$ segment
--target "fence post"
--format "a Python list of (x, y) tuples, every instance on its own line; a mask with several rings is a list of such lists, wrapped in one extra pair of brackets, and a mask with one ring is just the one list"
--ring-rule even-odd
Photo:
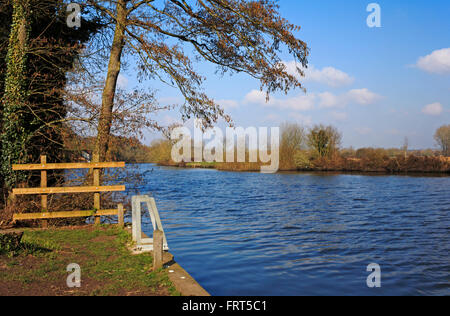
[[(41, 208), (42, 212), (48, 212), (48, 195), (42, 193), (41, 198)], [(48, 183), (47, 182), (47, 171), (42, 169), (41, 174), (41, 178), (40, 187), (43, 188), (47, 188)], [(41, 155), (40, 160), (41, 164), (44, 165), (47, 163), (47, 158), (45, 155)], [(45, 219), (41, 221), (41, 227), (44, 228), (48, 228), (48, 220)]]
[(123, 228), (124, 226), (124, 209), (123, 204), (118, 204), (118, 226), (119, 228)]
[[(93, 185), (96, 186), (100, 186), (100, 169), (94, 168), (93, 171)], [(94, 193), (94, 210), (99, 211), (101, 207), (100, 197), (100, 193)], [(101, 223), (101, 217), (99, 216), (95, 216), (95, 225), (100, 225)], [(99, 163), (99, 155), (94, 153), (93, 158), (93, 162)]]
[(153, 234), (153, 271), (156, 271), (163, 267), (163, 246), (164, 234), (163, 232), (159, 230), (155, 230)]

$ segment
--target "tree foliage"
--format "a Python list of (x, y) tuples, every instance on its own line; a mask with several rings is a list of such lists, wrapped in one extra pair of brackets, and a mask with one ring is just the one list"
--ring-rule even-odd
[(317, 125), (310, 129), (308, 136), (308, 144), (311, 149), (316, 153), (318, 157), (330, 157), (337, 152), (341, 144), (342, 135), (336, 128), (332, 126)]
[[(280, 169), (295, 169), (297, 165), (297, 162), (302, 160), (303, 156), (298, 156), (300, 150), (302, 150), (305, 144), (306, 139), (306, 135), (305, 131), (303, 127), (296, 123), (283, 123), (281, 126), (280, 155), (282, 158), (280, 161)], [(302, 165), (304, 165), (305, 161), (302, 161)]]
[(444, 156), (450, 157), (450, 125), (444, 125), (439, 128), (436, 132), (434, 136), (434, 138), (437, 143), (440, 147)]
[[(245, 73), (260, 81), (261, 87), (269, 93), (280, 90), (286, 92), (293, 88), (303, 88), (297, 76), (288, 73), (280, 55), (284, 46), (301, 67), (306, 67), (309, 50), (306, 44), (293, 34), (300, 29), (280, 16), (275, 0), (210, 0), (188, 1), (170, 0), (166, 1), (142, 0), (125, 0), (111, 1), (87, 0), (87, 7), (93, 15), (100, 16), (106, 24), (111, 27), (106, 34), (111, 38), (108, 69), (102, 97), (102, 107), (99, 119), (97, 149), (101, 159), (106, 158), (108, 138), (111, 133), (112, 116), (118, 77), (121, 70), (124, 55), (130, 56), (138, 63), (137, 69), (140, 79), (156, 79), (177, 88), (184, 97), (184, 103), (179, 105), (184, 120), (193, 117), (201, 118), (205, 128), (213, 125), (220, 117), (231, 123), (231, 119), (216, 102), (203, 92), (202, 87), (205, 78), (196, 71), (195, 61), (202, 60), (216, 65), (219, 73)], [(303, 74), (299, 66), (298, 73)]]
[(24, 179), (24, 173), (14, 173), (11, 168), (11, 163), (16, 163), (20, 161), (27, 162), (27, 145), (29, 138), (29, 131), (26, 130), (26, 120), (25, 116), (29, 94), (27, 88), (26, 83), (27, 73), (26, 69), (30, 30), (29, 21), (29, 15), (30, 5), (28, 0), (13, 0), (13, 11), (11, 29), (7, 54), (6, 59), (7, 71), (6, 69), (4, 94), (2, 100), (2, 113), (1, 154), (1, 174), (5, 185), (9, 188), (16, 182)]
[[(41, 154), (47, 155), (50, 162), (64, 160), (62, 136), (63, 122), (67, 112), (65, 104), (63, 90), (67, 82), (67, 73), (72, 70), (75, 61), (83, 48), (83, 44), (102, 26), (96, 21), (85, 21), (81, 29), (72, 29), (67, 26), (64, 0), (13, 0), (2, 3), (2, 10), (0, 17), (3, 21), (8, 21), (8, 15), (12, 23), (0, 28), (0, 50), (7, 50), (7, 56), (3, 67), (7, 67), (4, 89), (2, 95), (2, 129), (1, 178), (5, 180), (7, 188), (11, 188), (14, 183), (25, 180), (23, 174), (12, 172), (10, 164), (17, 163), (37, 162)], [(5, 41), (6, 34), (9, 40)]]
[[(2, 1), (0, 4), (0, 100), (2, 99), (4, 92), (4, 85), (6, 70), (6, 57), (8, 49), (9, 39), (10, 34), (11, 30), (12, 18), (12, 7), (8, 1)], [(0, 116), (2, 112), (2, 107), (0, 105)], [(1, 127), (1, 119), (0, 121), (0, 129)]]

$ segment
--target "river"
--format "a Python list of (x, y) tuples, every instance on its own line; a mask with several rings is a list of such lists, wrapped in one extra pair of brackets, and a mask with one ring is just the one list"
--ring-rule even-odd
[[(171, 250), (178, 262), (212, 295), (250, 296), (309, 295), (450, 295), (450, 177), (287, 173), (273, 174), (222, 172), (214, 170), (169, 168), (145, 164), (136, 166), (144, 176), (144, 184), (128, 187), (128, 194), (151, 194), (156, 200)], [(377, 263), (381, 269), (381, 288), (369, 288), (366, 281), (371, 272), (367, 272), (367, 265)], [(152, 228), (147, 216), (143, 231), (152, 235)]]

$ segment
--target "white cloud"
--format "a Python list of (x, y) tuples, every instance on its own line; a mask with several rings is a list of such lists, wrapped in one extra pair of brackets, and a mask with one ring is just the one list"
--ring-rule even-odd
[(430, 54), (424, 57), (420, 57), (416, 65), (419, 68), (425, 71), (430, 73), (443, 74), (450, 74), (450, 48), (443, 48), (445, 49), (436, 50)]
[(438, 103), (433, 103), (426, 106), (422, 109), (422, 112), (427, 115), (437, 116), (441, 114), (443, 112), (443, 108), (442, 104)]
[[(354, 81), (354, 78), (344, 72), (333, 67), (325, 67), (321, 69), (318, 69), (311, 65), (306, 69), (300, 68), (304, 71), (305, 75), (301, 80), (322, 83), (334, 88), (339, 87), (351, 85)], [(294, 75), (298, 75), (297, 69), (297, 65), (295, 61), (291, 61), (289, 62), (284, 62), (287, 68), (287, 72)]]
[(372, 104), (381, 99), (381, 96), (365, 88), (363, 89), (354, 89), (340, 95), (336, 95), (330, 92), (326, 92), (318, 94), (319, 100), (319, 107), (326, 108), (346, 107), (349, 104), (368, 105)]
[(318, 95), (320, 100), (319, 102), (319, 106), (322, 107), (327, 108), (331, 108), (341, 106), (345, 106), (345, 102), (343, 102), (342, 98), (332, 93), (328, 92), (323, 92), (325, 93), (321, 93)]
[(245, 103), (262, 104), (266, 104), (266, 94), (263, 92), (259, 90), (252, 90), (252, 91), (248, 93), (245, 97), (244, 101)]
[(282, 109), (288, 109), (296, 111), (305, 111), (314, 109), (317, 105), (320, 108), (342, 108), (350, 104), (367, 105), (372, 104), (381, 99), (381, 96), (367, 89), (354, 89), (340, 95), (336, 95), (330, 92), (302, 94), (289, 98), (283, 99), (279, 99), (275, 97), (271, 97), (267, 103), (266, 100), (266, 95), (264, 92), (257, 90), (253, 90), (245, 96), (244, 103), (249, 104), (256, 104), (268, 107), (274, 107)]
[(285, 108), (293, 110), (300, 111), (313, 110), (316, 99), (316, 97), (313, 93), (308, 95), (298, 95), (294, 97), (283, 100), (284, 99), (274, 99), (273, 101), (275, 106), (282, 108)]
[(223, 99), (221, 100), (217, 100), (216, 103), (217, 103), (223, 107), (225, 109), (231, 109), (236, 108), (240, 105), (239, 104), (238, 102), (234, 100), (229, 100)]
[(347, 98), (349, 103), (355, 103), (361, 105), (367, 105), (372, 104), (379, 100), (382, 97), (372, 92), (366, 88), (363, 89), (354, 89), (347, 92), (346, 97)]
[(305, 76), (306, 80), (310, 80), (321, 83), (326, 84), (332, 87), (338, 87), (351, 85), (354, 81), (354, 79), (344, 72), (332, 67), (326, 67), (321, 70), (315, 68), (312, 66), (305, 71)]

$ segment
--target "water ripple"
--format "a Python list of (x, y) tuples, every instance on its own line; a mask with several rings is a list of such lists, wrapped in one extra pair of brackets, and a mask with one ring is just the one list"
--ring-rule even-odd
[[(290, 174), (267, 175), (252, 173), (218, 172), (214, 170), (186, 170), (140, 165), (142, 171), (155, 170), (145, 174), (146, 185), (139, 188), (140, 192), (149, 193), (156, 198), (171, 249), (177, 259), (212, 295), (450, 295), (450, 177), (366, 176), (350, 175)], [(380, 264), (382, 271), (382, 288), (375, 290), (366, 287), (367, 265), (374, 262)], [(152, 229), (147, 218), (145, 229), (150, 234)], [(130, 195), (138, 188), (129, 188)]]

